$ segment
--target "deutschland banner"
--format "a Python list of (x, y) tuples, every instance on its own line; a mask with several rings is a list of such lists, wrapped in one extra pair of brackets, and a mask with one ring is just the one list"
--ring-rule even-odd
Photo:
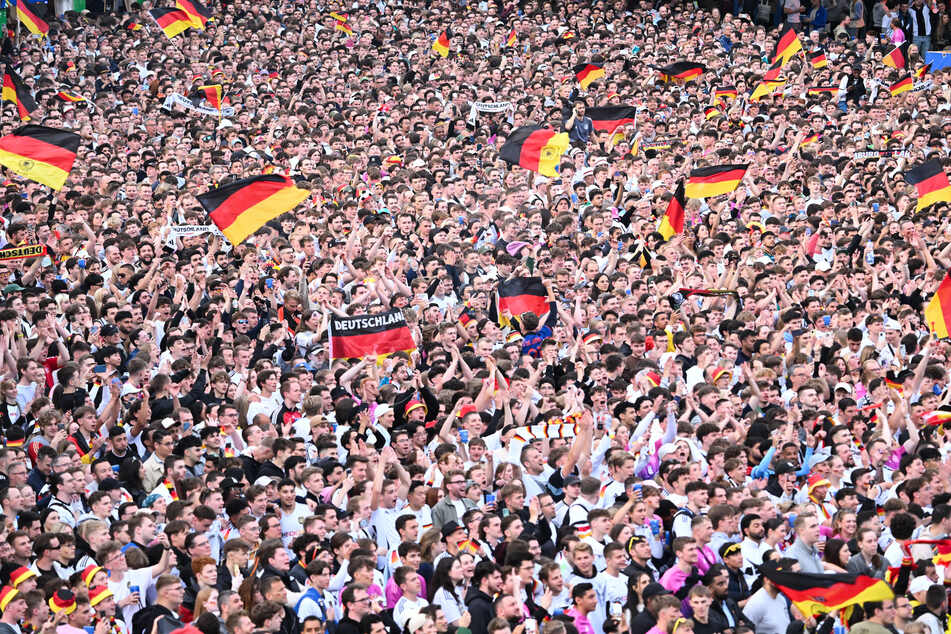
[(5, 136), (0, 139), (0, 164), (23, 177), (59, 190), (64, 186), (76, 158), (80, 142), (80, 136), (72, 132), (36, 125), (26, 125)]
[(588, 108), (584, 115), (591, 119), (596, 130), (612, 133), (620, 126), (631, 124), (635, 122), (636, 110), (633, 106), (609, 106), (605, 107)]
[(267, 222), (288, 211), (293, 209), (310, 195), (309, 191), (297, 188), (290, 179), (282, 175), (273, 174), (258, 176), (239, 180), (197, 196), (198, 201), (208, 213), (211, 219), (233, 245), (238, 245)]
[(34, 258), (46, 255), (46, 246), (41, 244), (34, 244), (17, 247), (13, 247), (0, 250), (0, 261)]
[(723, 165), (702, 168), (691, 171), (685, 189), (686, 198), (707, 198), (729, 193), (735, 190), (745, 175), (748, 165)]
[(918, 165), (905, 173), (905, 179), (907, 183), (915, 186), (918, 195), (917, 210), (921, 210), (933, 204), (940, 202), (951, 202), (951, 186), (939, 160), (935, 159)]
[(329, 334), (331, 349), (331, 358), (358, 358), (388, 354), (399, 351), (416, 349), (416, 345), (401, 309), (393, 309), (383, 313), (340, 317), (332, 315), (329, 325)]
[(549, 311), (549, 305), (547, 300), (548, 292), (540, 277), (519, 277), (501, 282), (498, 286), (498, 311), (499, 315), (507, 311), (516, 317), (527, 312), (532, 312), (539, 316)]
[(763, 573), (799, 610), (805, 618), (872, 601), (880, 601), (894, 598), (894, 593), (885, 581), (868, 576), (851, 574), (825, 574), (780, 572), (764, 568)]
[(517, 165), (551, 178), (557, 177), (561, 157), (567, 150), (570, 144), (569, 135), (565, 132), (557, 133), (552, 130), (538, 126), (524, 126), (515, 130), (510, 134), (501, 148), (499, 154), (502, 159), (511, 164)]

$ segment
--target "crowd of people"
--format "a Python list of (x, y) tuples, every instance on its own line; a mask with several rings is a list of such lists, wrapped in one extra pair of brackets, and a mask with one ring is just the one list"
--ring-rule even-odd
[[(924, 310), (951, 265), (951, 224), (944, 201), (921, 209), (903, 173), (928, 159), (948, 163), (951, 92), (944, 70), (925, 67), (924, 54), (945, 42), (948, 5), (926, 2), (776, 3), (525, 2), (382, 0), (364, 4), (235, 0), (207, 5), (214, 19), (169, 40), (142, 4), (47, 8), (48, 38), (33, 37), (11, 17), (2, 53), (38, 102), (30, 122), (81, 134), (80, 150), (66, 186), (59, 192), (6, 171), (0, 210), (3, 247), (43, 244), (43, 256), (0, 260), (0, 634), (167, 634), (186, 628), (206, 634), (831, 634), (940, 634), (946, 631), (951, 493), (946, 416), (949, 348)], [(286, 175), (311, 196), (234, 246), (217, 232), (195, 196), (236, 179), (272, 172)], [(777, 585), (774, 573), (858, 575), (887, 580), (896, 596), (825, 613), (805, 613)], [(331, 317), (402, 310), (416, 348), (362, 358), (333, 358), (327, 331)], [(668, 239), (656, 230), (678, 187), (695, 168), (748, 165), (735, 192), (686, 202), (684, 227)], [(500, 148), (515, 129), (530, 124), (570, 134), (553, 179), (500, 159)], [(538, 313), (497, 310), (499, 282), (537, 277), (547, 294)], [(781, 83), (753, 101), (786, 24), (799, 33), (803, 50), (782, 67)], [(589, 112), (607, 106), (631, 106), (637, 114), (613, 131), (594, 125)], [(703, 66), (701, 75), (673, 82), (656, 70), (682, 60)], [(221, 84), (224, 104), (216, 116), (194, 90)], [(14, 104), (4, 103), (0, 127), (6, 135), (22, 125)], [(581, 89), (574, 68), (587, 63), (604, 74)], [(882, 64), (883, 56), (906, 40), (904, 67)], [(889, 86), (914, 73), (915, 89), (892, 96)], [(445, 57), (431, 49), (438, 36), (448, 45)]]

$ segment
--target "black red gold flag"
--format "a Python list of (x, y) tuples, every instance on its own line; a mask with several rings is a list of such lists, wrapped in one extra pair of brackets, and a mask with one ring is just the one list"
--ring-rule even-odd
[(573, 67), (573, 71), (578, 82), (583, 90), (587, 90), (588, 86), (595, 81), (605, 76), (605, 72), (602, 67), (592, 64), (579, 64)]
[(764, 568), (763, 573), (797, 608), (807, 618), (867, 602), (880, 601), (894, 598), (894, 592), (885, 581), (868, 576), (851, 574), (825, 574), (782, 572)]
[(662, 234), (665, 240), (669, 240), (673, 235), (682, 233), (684, 229), (686, 200), (684, 181), (681, 181), (676, 189), (658, 226), (658, 232)]
[(735, 190), (745, 175), (748, 165), (724, 165), (700, 168), (691, 171), (685, 187), (685, 193), (687, 198), (707, 198), (729, 193)]
[(194, 28), (194, 23), (192, 17), (184, 11), (180, 9), (167, 7), (152, 9), (148, 11), (151, 16), (162, 29), (166, 36), (171, 39), (182, 33), (189, 28)]
[(21, 120), (24, 121), (29, 120), (32, 113), (37, 109), (37, 105), (28, 87), (14, 70), (8, 64), (5, 69), (2, 87), (2, 100), (14, 103), (16, 107)]
[(635, 122), (636, 112), (636, 108), (632, 106), (608, 106), (604, 107), (587, 108), (585, 116), (591, 119), (596, 130), (603, 131), (612, 132), (620, 126), (627, 125)]
[(532, 312), (539, 316), (549, 311), (548, 292), (540, 277), (517, 277), (498, 283), (498, 311), (500, 315), (508, 310), (514, 317), (528, 312)]
[(63, 187), (73, 166), (79, 148), (80, 136), (72, 132), (36, 125), (25, 125), (0, 139), (0, 163), (12, 171), (26, 178), (58, 190)]
[(553, 178), (557, 176), (561, 157), (568, 149), (570, 142), (567, 132), (557, 133), (552, 130), (538, 126), (523, 126), (513, 131), (508, 137), (500, 150), (500, 157), (508, 163), (520, 166), (548, 177)]
[(934, 159), (916, 166), (905, 173), (906, 182), (915, 186), (918, 195), (917, 210), (921, 210), (933, 204), (940, 202), (951, 202), (951, 187), (947, 176), (939, 160)]
[(233, 245), (237, 245), (270, 220), (294, 208), (309, 196), (309, 191), (295, 187), (293, 181), (284, 175), (271, 174), (241, 179), (197, 196), (199, 202), (209, 215), (211, 219)]
[(397, 308), (383, 313), (339, 317), (335, 315), (331, 316), (329, 326), (331, 358), (359, 358), (389, 354), (397, 351), (412, 350), (417, 347), (401, 310)]

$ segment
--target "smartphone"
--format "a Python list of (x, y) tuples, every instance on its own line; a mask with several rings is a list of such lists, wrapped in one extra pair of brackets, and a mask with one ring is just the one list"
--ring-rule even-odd
[(464, 429), (460, 429), (462, 430), (459, 430), (460, 440), (463, 444), (468, 444), (469, 440), (469, 434), (468, 430)]
[(106, 365), (104, 364), (100, 364), (95, 366), (94, 367), (93, 369), (94, 373), (102, 373), (106, 372)]
[(489, 493), (485, 495), (485, 500), (486, 504), (490, 504), (495, 502), (496, 498), (495, 494), (491, 493)]
[(275, 288), (274, 287), (274, 280), (271, 278), (267, 278), (265, 284), (266, 284), (266, 288), (271, 289)]
[(823, 318), (823, 323), (825, 327), (829, 327), (831, 323), (831, 316), (827, 315), (826, 314)]
[(524, 632), (527, 634), (537, 634), (537, 622), (534, 618), (529, 618), (524, 621)]

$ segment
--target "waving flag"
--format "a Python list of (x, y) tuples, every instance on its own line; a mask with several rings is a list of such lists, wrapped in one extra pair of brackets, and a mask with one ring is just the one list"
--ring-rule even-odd
[(864, 603), (894, 598), (894, 593), (885, 581), (862, 575), (848, 574), (824, 574), (781, 572), (766, 568), (762, 572), (796, 607), (807, 618)]
[(691, 171), (685, 187), (685, 193), (687, 198), (707, 198), (729, 193), (735, 190), (745, 175), (748, 165), (721, 165), (696, 169)]
[(828, 66), (828, 62), (825, 54), (821, 51), (816, 51), (810, 55), (809, 59), (810, 63), (814, 69), (819, 69)]
[(583, 90), (587, 90), (588, 86), (595, 81), (605, 76), (605, 72), (603, 68), (599, 66), (591, 64), (580, 64), (573, 67), (573, 71), (578, 82)]
[(24, 24), (31, 33), (39, 35), (42, 37), (47, 35), (49, 30), (49, 25), (45, 21), (38, 17), (37, 13), (33, 5), (26, 0), (12, 0), (16, 7), (17, 18)]
[(893, 97), (913, 89), (913, 79), (909, 76), (891, 85), (889, 88), (890, 93)]
[(568, 133), (557, 133), (552, 130), (538, 126), (523, 126), (513, 131), (509, 136), (499, 152), (500, 157), (508, 163), (520, 166), (548, 177), (553, 178), (557, 176), (562, 155), (567, 151), (570, 143)]
[(37, 105), (28, 87), (14, 70), (8, 64), (5, 69), (2, 86), (2, 101), (8, 101), (15, 104), (21, 120), (24, 121), (29, 120), (32, 113), (37, 109)]
[(905, 173), (905, 179), (907, 183), (915, 186), (918, 196), (917, 210), (921, 210), (933, 204), (940, 202), (951, 202), (951, 186), (939, 160), (934, 159), (916, 166)]
[(193, 18), (182, 9), (164, 8), (151, 9), (148, 11), (151, 16), (162, 29), (168, 39), (172, 39), (189, 28), (194, 27)]
[(681, 181), (676, 189), (658, 226), (658, 232), (662, 234), (665, 240), (670, 240), (673, 235), (682, 233), (684, 229), (686, 200), (684, 183)]
[(238, 245), (267, 222), (294, 208), (309, 196), (309, 192), (294, 186), (293, 182), (286, 176), (272, 174), (258, 176), (239, 180), (197, 196), (199, 202), (209, 215), (211, 219), (233, 245)]
[(790, 61), (794, 55), (802, 50), (802, 45), (795, 30), (788, 23), (781, 33), (772, 59), (773, 63), (780, 62), (781, 67)]
[(910, 42), (906, 41), (900, 44), (883, 56), (882, 60), (884, 65), (898, 69), (903, 69), (906, 67), (908, 59), (908, 50)]
[(63, 187), (73, 166), (79, 148), (80, 136), (72, 132), (36, 125), (25, 125), (0, 139), (0, 164), (21, 176), (58, 190)]
[(219, 84), (198, 87), (195, 93), (196, 97), (204, 98), (212, 108), (221, 111), (223, 92), (223, 87)]
[(517, 42), (517, 33), (514, 26), (507, 36), (506, 45), (510, 47), (514, 47)]
[(673, 80), (688, 82), (696, 79), (706, 71), (706, 67), (702, 64), (688, 61), (679, 61), (660, 68), (654, 67), (659, 71), (661, 80), (667, 82)]
[[(943, 339), (949, 337), (949, 326), (951, 326), (951, 276), (946, 275), (926, 307), (924, 313), (927, 324), (932, 334), (939, 339)], [(928, 424), (938, 424), (948, 421), (944, 418), (947, 413), (942, 410), (937, 410), (933, 419), (924, 421)]]
[(63, 101), (70, 102), (79, 102), (87, 100), (84, 97), (63, 91), (59, 91), (56, 96)]
[(611, 132), (623, 125), (627, 125), (635, 122), (636, 112), (636, 108), (632, 106), (607, 106), (605, 107), (588, 108), (585, 113), (585, 116), (591, 119), (596, 130)]
[(438, 36), (431, 48), (442, 57), (445, 58), (448, 56), (450, 50), (452, 34), (448, 28)]
[(200, 30), (204, 30), (207, 22), (212, 19), (212, 13), (198, 0), (176, 0), (176, 7), (182, 10), (191, 18), (192, 26)]

